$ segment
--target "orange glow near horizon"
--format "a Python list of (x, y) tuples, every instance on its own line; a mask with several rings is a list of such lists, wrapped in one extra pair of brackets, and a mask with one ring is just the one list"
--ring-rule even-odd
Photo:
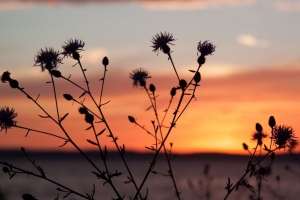
[[(298, 104), (300, 98), (299, 91), (299, 83), (300, 71), (292, 67), (283, 69), (279, 68), (260, 71), (242, 72), (221, 77), (213, 77), (209, 78), (202, 74), (201, 88), (199, 86), (196, 96), (197, 101), (192, 101), (188, 108), (173, 130), (166, 144), (173, 143), (173, 153), (197, 153), (201, 152), (239, 154), (248, 154), (242, 147), (242, 143), (247, 143), (252, 150), (256, 143), (250, 139), (255, 130), (255, 123), (261, 123), (265, 133), (270, 134), (270, 129), (267, 123), (270, 115), (274, 116), (278, 124), (294, 126), (296, 137), (300, 128), (297, 117), (300, 110)], [(127, 120), (128, 115), (135, 117), (139, 123), (152, 132), (153, 128), (151, 122), (154, 118), (153, 110), (145, 111), (150, 105), (144, 90), (133, 88), (131, 81), (128, 77), (128, 73), (111, 70), (108, 75), (105, 85), (103, 102), (111, 101), (102, 108), (107, 121), (115, 136), (119, 138), (119, 146), (125, 144), (127, 151), (150, 152), (144, 148), (155, 144), (154, 139), (144, 131)], [(1, 89), (6, 96), (1, 97), (1, 106), (13, 107), (18, 114), (17, 121), (19, 126), (26, 126), (30, 128), (50, 132), (64, 137), (63, 132), (49, 119), (43, 119), (37, 116), (45, 114), (19, 91), (10, 89), (8, 84), (1, 84)], [(31, 131), (28, 136), (24, 137), (27, 131), (14, 128), (7, 131), (3, 130), (0, 136), (0, 143), (1, 149), (17, 149), (24, 147), (31, 150), (60, 151), (72, 151), (76, 149), (70, 144), (58, 149), (58, 146), (63, 144), (62, 140)], [(80, 148), (87, 150), (98, 150), (85, 140), (89, 139), (94, 140), (93, 130), (85, 130), (89, 125), (84, 122), (84, 116), (78, 113), (78, 104), (59, 98), (60, 115), (70, 113), (63, 123), (64, 127)], [(41, 93), (38, 102), (56, 118), (55, 106), (51, 84), (46, 84), (40, 79), (32, 81), (19, 80), (21, 86), (34, 97)], [(164, 75), (157, 78), (148, 79), (148, 83), (155, 83), (159, 95), (157, 101), (159, 117), (162, 118), (169, 99), (170, 88), (177, 85), (173, 76)], [(71, 89), (70, 84), (65, 83), (61, 80), (56, 79), (59, 97), (64, 93), (71, 93), (76, 99), (82, 92), (76, 88)], [(110, 138), (106, 137), (107, 132), (100, 136), (100, 142), (111, 150), (116, 149)], [(95, 86), (99, 78), (90, 75), (92, 90), (95, 94), (99, 93), (100, 88)], [(176, 108), (174, 103), (164, 124), (168, 127), (172, 112)], [(98, 132), (104, 128), (103, 124), (95, 124)], [(92, 105), (91, 101), (85, 100), (87, 106)], [(100, 96), (95, 96), (97, 102)], [(174, 102), (178, 101), (178, 94)], [(256, 81), (260, 79), (265, 81)]]

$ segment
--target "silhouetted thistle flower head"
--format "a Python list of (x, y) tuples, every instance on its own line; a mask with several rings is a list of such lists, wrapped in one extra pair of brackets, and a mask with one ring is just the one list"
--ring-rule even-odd
[(7, 81), (11, 80), (10, 75), (11, 73), (7, 71), (5, 73), (4, 71), (1, 77), (1, 82), (5, 83)]
[(165, 32), (164, 33), (160, 32), (153, 37), (151, 41), (153, 45), (150, 47), (153, 47), (153, 51), (156, 52), (160, 50), (164, 53), (166, 54), (170, 53), (170, 46), (169, 48), (168, 44), (175, 45), (170, 42), (176, 41), (175, 40), (172, 35), (172, 34)]
[(267, 137), (267, 134), (265, 134), (262, 132), (257, 132), (253, 134), (252, 138), (253, 140), (257, 140), (258, 144), (261, 145), (262, 145), (262, 139)]
[(271, 138), (277, 146), (279, 148), (283, 148), (288, 147), (292, 148), (293, 146), (294, 140), (295, 142), (294, 130), (291, 126), (279, 125), (280, 126), (275, 126), (273, 133)]
[(299, 144), (297, 140), (292, 140), (290, 143), (290, 149), (292, 150), (296, 148)]
[(197, 49), (201, 54), (202, 57), (204, 57), (208, 55), (210, 55), (215, 51), (215, 47), (217, 47), (211, 43), (210, 42), (206, 40), (206, 42), (205, 40), (202, 44), (201, 40), (198, 44)]
[(0, 130), (1, 132), (4, 128), (7, 131), (8, 128), (10, 128), (16, 124), (16, 120), (15, 122), (14, 118), (17, 117), (17, 113), (15, 113), (15, 111), (12, 107), (10, 110), (10, 108), (5, 106), (0, 109)]
[(40, 66), (42, 73), (46, 68), (49, 72), (53, 69), (56, 69), (58, 66), (58, 64), (62, 64), (62, 58), (60, 58), (60, 54), (59, 51), (54, 51), (54, 49), (52, 48), (46, 48), (45, 50), (41, 49), (39, 50), (35, 56), (34, 60), (35, 62), (34, 66)]
[(133, 70), (130, 74), (130, 77), (133, 81), (133, 86), (137, 87), (139, 86), (144, 87), (146, 84), (146, 80), (147, 78), (151, 78), (151, 76), (149, 76), (148, 71), (142, 68), (141, 68)]
[(65, 57), (70, 57), (76, 60), (79, 60), (80, 57), (79, 52), (82, 51), (85, 44), (83, 41), (75, 39), (76, 40), (71, 39), (64, 43), (66, 44), (62, 46), (62, 47), (64, 51), (61, 54)]

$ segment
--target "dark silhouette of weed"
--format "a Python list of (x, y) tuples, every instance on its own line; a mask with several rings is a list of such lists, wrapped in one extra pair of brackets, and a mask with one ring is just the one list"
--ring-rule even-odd
[[(125, 198), (116, 187), (114, 180), (125, 172), (111, 171), (107, 163), (108, 157), (108, 151), (106, 146), (101, 143), (100, 137), (105, 132), (114, 144), (123, 162), (128, 174), (127, 179), (123, 184), (132, 184), (136, 191), (129, 199), (148, 199), (148, 190), (142, 192), (144, 185), (150, 174), (150, 173), (170, 177), (175, 190), (174, 193), (177, 199), (181, 200), (181, 194), (176, 183), (172, 167), (171, 162), (176, 156), (172, 151), (173, 143), (166, 147), (166, 142), (168, 137), (178, 121), (193, 99), (195, 99), (195, 93), (201, 79), (200, 68), (205, 62), (205, 56), (210, 55), (215, 51), (215, 46), (211, 43), (207, 41), (198, 43), (197, 49), (201, 54), (198, 59), (199, 67), (195, 70), (189, 70), (193, 74), (192, 78), (188, 81), (180, 79), (176, 68), (171, 56), (172, 51), (168, 45), (172, 45), (175, 40), (171, 34), (166, 32), (161, 32), (153, 37), (151, 41), (154, 53), (160, 51), (167, 55), (177, 76), (178, 80), (171, 89), (170, 96), (170, 102), (161, 119), (159, 116), (157, 106), (158, 91), (154, 84), (147, 84), (148, 79), (151, 78), (148, 71), (142, 68), (134, 70), (130, 73), (130, 77), (133, 81), (133, 86), (144, 89), (150, 102), (150, 106), (148, 110), (152, 109), (156, 120), (150, 120), (153, 127), (152, 131), (146, 129), (145, 126), (141, 125), (136, 118), (129, 116), (128, 118), (130, 122), (135, 124), (147, 133), (153, 136), (155, 145), (145, 148), (155, 153), (149, 167), (141, 183), (138, 185), (129, 167), (125, 158), (126, 150), (125, 146), (118, 143), (118, 136), (114, 135), (102, 109), (108, 102), (102, 103), (103, 93), (109, 61), (107, 57), (103, 58), (102, 63), (104, 67), (104, 71), (103, 76), (100, 80), (101, 86), (99, 103), (96, 102), (95, 97), (90, 89), (89, 81), (86, 75), (86, 71), (81, 62), (81, 54), (86, 43), (78, 39), (69, 39), (62, 47), (63, 51), (56, 51), (51, 47), (39, 50), (34, 58), (35, 66), (40, 66), (42, 72), (47, 70), (51, 78), (47, 83), (53, 84), (52, 85), (55, 104), (56, 116), (51, 115), (38, 101), (39, 97), (34, 98), (23, 88), (19, 87), (19, 82), (11, 78), (11, 72), (5, 71), (0, 78), (3, 83), (9, 82), (12, 88), (17, 89), (33, 102), (44, 114), (39, 116), (43, 119), (51, 119), (56, 126), (62, 131), (63, 136), (56, 134), (18, 125), (16, 120), (17, 116), (14, 109), (6, 106), (0, 109), (0, 119), (1, 129), (6, 131), (12, 127), (27, 130), (26, 136), (31, 132), (35, 132), (53, 137), (62, 140), (61, 148), (68, 144), (72, 144), (93, 168), (93, 174), (99, 179), (103, 181), (104, 185), (110, 185), (116, 196), (111, 198), (120, 200)], [(66, 93), (62, 95), (66, 100), (79, 105), (78, 112), (84, 116), (84, 121), (89, 125), (85, 131), (92, 131), (94, 135), (94, 139), (87, 139), (87, 142), (98, 148), (103, 165), (103, 169), (99, 168), (79, 146), (74, 142), (72, 134), (66, 131), (63, 123), (67, 118), (70, 113), (62, 113), (59, 108), (59, 103), (57, 95), (57, 88), (55, 78), (60, 78), (70, 83), (75, 87), (82, 90), (82, 94), (77, 98), (70, 94)], [(3, 166), (3, 172), (7, 174), (11, 178), (17, 175), (22, 174), (39, 178), (52, 183), (56, 185), (58, 194), (55, 199), (59, 200), (59, 194), (62, 194), (63, 199), (71, 195), (80, 197), (84, 199), (94, 199), (96, 188), (94, 184), (91, 193), (81, 193), (56, 181), (49, 178), (45, 170), (31, 157), (23, 147), (21, 147), (22, 155), (30, 162), (33, 169), (31, 170), (10, 164), (4, 161), (0, 161)], [(84, 88), (71, 80), (71, 76), (65, 77), (58, 69), (64, 59), (73, 58), (76, 62), (73, 66), (79, 65), (81, 71), (86, 85)], [(159, 173), (155, 171), (155, 166), (159, 152), (163, 149), (168, 165), (168, 169), (167, 173)], [(169, 126), (164, 125), (167, 116), (174, 97), (176, 94), (180, 96), (175, 108), (172, 119)], [(93, 108), (82, 100), (87, 95), (92, 101), (95, 108)], [(25, 200), (37, 199), (33, 194), (23, 194), (22, 197)], [(100, 131), (95, 127), (95, 123), (99, 123), (104, 126)], [(187, 98), (187, 102), (182, 100)]]

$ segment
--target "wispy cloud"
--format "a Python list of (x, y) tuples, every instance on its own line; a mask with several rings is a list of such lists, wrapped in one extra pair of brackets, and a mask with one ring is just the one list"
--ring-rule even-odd
[(216, 8), (222, 5), (230, 6), (245, 5), (255, 2), (257, 0), (201, 0), (203, 1), (191, 0), (188, 1), (184, 0), (160, 0), (162, 1), (144, 0), (141, 1), (137, 0), (72, 0), (74, 1), (66, 0), (35, 0), (25, 1), (19, 0), (9, 1), (3, 0), (5, 1), (0, 1), (0, 10), (23, 9), (29, 8), (36, 5), (43, 5), (52, 6), (61, 4), (65, 4), (80, 5), (90, 3), (126, 3), (130, 2), (139, 3), (143, 5), (146, 9), (155, 10), (191, 10), (211, 8)]
[(258, 39), (252, 35), (248, 34), (242, 34), (237, 36), (237, 41), (241, 44), (249, 47), (264, 48), (268, 47), (269, 43), (267, 40), (263, 39)]
[(279, 1), (274, 2), (275, 7), (276, 9), (284, 12), (295, 11), (300, 11), (300, 1), (298, 0), (289, 1), (291, 0), (281, 0)]
[(31, 8), (34, 4), (33, 2), (29, 1), (0, 1), (0, 11), (3, 10), (7, 10), (24, 9)]
[(145, 7), (146, 8), (150, 10), (199, 10), (211, 8), (218, 8), (218, 7), (223, 5), (228, 6), (238, 6), (247, 5), (255, 2), (257, 0), (204, 0), (200, 1), (194, 0), (187, 1), (181, 0), (175, 1), (177, 0), (171, 1), (163, 0), (165, 1), (142, 1)]

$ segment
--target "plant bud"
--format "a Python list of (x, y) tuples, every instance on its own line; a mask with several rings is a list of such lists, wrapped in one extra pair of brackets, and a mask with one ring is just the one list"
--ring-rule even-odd
[(9, 172), (9, 168), (5, 166), (5, 167), (2, 168), (2, 169), (4, 173), (8, 173)]
[(179, 85), (181, 89), (185, 89), (187, 85), (187, 82), (183, 79), (182, 78), (179, 82)]
[(201, 56), (198, 57), (197, 61), (199, 65), (203, 65), (205, 62), (205, 57), (201, 55)]
[(195, 83), (199, 83), (201, 80), (201, 75), (199, 71), (197, 71), (194, 76), (193, 81), (194, 79)]
[(18, 88), (19, 86), (19, 84), (17, 80), (11, 79), (10, 78), (9, 83), (12, 88)]
[(74, 99), (73, 98), (70, 94), (69, 94), (63, 94), (64, 98), (69, 101)]
[(269, 121), (270, 122), (268, 122), (270, 127), (273, 128), (276, 124), (276, 122), (274, 116), (270, 116)]
[(259, 174), (263, 176), (265, 175), (266, 171), (266, 169), (261, 166), (259, 170)]
[(260, 133), (261, 133), (263, 129), (261, 125), (258, 123), (256, 123), (256, 131)]
[(55, 77), (57, 78), (61, 77), (61, 72), (57, 70), (51, 70), (51, 74)]
[(81, 106), (78, 110), (80, 114), (84, 114), (88, 113), (87, 108), (82, 106), (82, 108)]
[(152, 84), (150, 84), (149, 89), (152, 93), (154, 93), (156, 89), (154, 85)]
[(134, 117), (130, 116), (128, 116), (128, 118), (131, 123), (135, 123), (136, 122)]
[(243, 145), (244, 150), (248, 150), (248, 145), (245, 143), (241, 144)]
[(174, 86), (171, 90), (170, 94), (172, 97), (176, 95), (176, 88)]
[(162, 49), (163, 53), (168, 54), (170, 53), (170, 48), (167, 44), (165, 45), (164, 45)]
[(79, 60), (80, 56), (78, 52), (76, 52), (76, 51), (72, 53), (72, 55), (73, 59), (78, 60)]
[(139, 80), (140, 85), (141, 87), (145, 87), (146, 85), (146, 81), (144, 80)]
[(106, 66), (109, 64), (109, 61), (107, 57), (105, 56), (102, 61), (102, 63), (105, 67)]
[(95, 117), (91, 114), (87, 112), (85, 114), (85, 121), (88, 123), (93, 124), (94, 118)]

